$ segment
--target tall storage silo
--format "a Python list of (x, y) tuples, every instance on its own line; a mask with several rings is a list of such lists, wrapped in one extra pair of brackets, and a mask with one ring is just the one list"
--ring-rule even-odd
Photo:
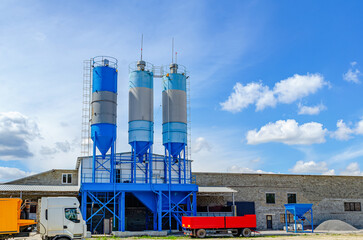
[(186, 74), (185, 70), (178, 72), (178, 66), (175, 62), (170, 65), (170, 73), (167, 73), (163, 78), (162, 104), (163, 110), (163, 123), (162, 127), (163, 135), (163, 144), (168, 151), (171, 156), (175, 157), (179, 156), (182, 150), (184, 150), (187, 143), (187, 105), (186, 82)]
[(145, 61), (140, 60), (137, 63), (135, 68), (130, 67), (129, 80), (129, 143), (132, 147), (134, 154), (142, 161), (144, 156), (150, 149), (153, 143), (153, 74), (151, 65), (147, 65)]
[(92, 84), (91, 119), (91, 137), (94, 143), (94, 156), (96, 155), (95, 151), (95, 147), (97, 147), (104, 158), (109, 149), (114, 146), (114, 143), (116, 139), (116, 128), (117, 106), (117, 60), (111, 57), (95, 57), (93, 60)]

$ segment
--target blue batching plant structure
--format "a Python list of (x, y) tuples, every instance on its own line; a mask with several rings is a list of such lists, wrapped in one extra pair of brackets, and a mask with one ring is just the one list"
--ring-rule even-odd
[[(107, 232), (105, 222), (112, 222), (112, 231), (126, 231), (135, 230), (136, 223), (132, 222), (134, 218), (143, 218), (142, 225), (136, 230), (170, 230), (181, 225), (181, 216), (196, 215), (196, 195), (198, 188), (192, 175), (191, 162), (186, 153), (187, 141), (186, 70), (178, 71), (178, 64), (171, 64), (168, 73), (154, 76), (153, 65), (141, 60), (131, 66), (129, 74), (129, 143), (131, 147), (131, 152), (117, 154), (115, 148), (116, 136), (117, 72), (117, 60), (110, 57), (97, 57), (92, 60), (91, 136), (93, 141), (93, 155), (80, 158), (81, 204), (82, 214), (87, 223), (88, 230), (94, 233)], [(162, 93), (163, 121), (162, 132), (165, 155), (153, 154), (153, 147), (154, 137), (153, 94), (154, 78), (162, 78), (163, 89)], [(135, 212), (135, 205), (143, 207), (142, 217)]]

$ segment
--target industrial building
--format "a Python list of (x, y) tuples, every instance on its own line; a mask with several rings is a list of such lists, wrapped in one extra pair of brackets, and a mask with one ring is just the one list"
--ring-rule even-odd
[[(110, 57), (96, 57), (86, 61), (84, 66), (84, 83), (82, 141), (82, 154), (77, 160), (75, 170), (52, 170), (6, 183), (0, 185), (0, 197), (18, 197), (31, 200), (30, 217), (35, 213), (37, 199), (43, 196), (78, 196), (81, 203), (81, 210), (89, 231), (93, 233), (108, 233), (112, 231), (168, 230), (181, 228), (181, 216), (219, 216), (257, 214), (257, 229), (283, 229), (285, 218), (284, 203), (312, 203), (315, 217), (314, 222), (317, 225), (328, 219), (337, 219), (342, 220), (358, 228), (363, 228), (363, 216), (361, 208), (363, 201), (363, 177), (271, 174), (196, 173), (192, 171), (192, 161), (188, 150), (190, 146), (188, 134), (188, 75), (185, 67), (172, 62), (167, 68), (157, 67), (144, 61), (142, 57), (137, 63), (130, 65), (129, 80), (129, 136), (130, 152), (118, 153), (116, 149), (117, 127), (117, 59)], [(154, 78), (161, 78), (163, 86), (162, 95), (162, 140), (165, 151), (162, 155), (153, 153), (154, 126), (153, 105), (154, 89), (153, 91)], [(287, 216), (288, 221), (292, 221), (292, 216)], [(90, 140), (93, 144), (90, 150)]]
[[(253, 213), (257, 214), (257, 229), (262, 230), (270, 229), (277, 230), (283, 229), (284, 223), (284, 204), (293, 202), (302, 203), (313, 203), (314, 217), (314, 225), (318, 225), (326, 220), (337, 219), (344, 221), (359, 229), (363, 229), (363, 213), (361, 209), (363, 202), (363, 176), (332, 176), (310, 175), (264, 174), (226, 173), (213, 173), (193, 172), (199, 191), (197, 195), (197, 215), (207, 216), (233, 215), (231, 205), (234, 197), (238, 215)], [(42, 196), (80, 196), (78, 182), (80, 169), (68, 170), (57, 169), (30, 176), (0, 185), (0, 197), (21, 197), (35, 202)], [(125, 216), (127, 220), (126, 231), (146, 230), (147, 220), (144, 214), (147, 208), (129, 194), (126, 198)], [(95, 232), (103, 232), (105, 223), (101, 223)], [(67, 182), (64, 178), (71, 173), (71, 182)], [(30, 218), (36, 210), (35, 206), (30, 209)], [(112, 214), (107, 214), (106, 219), (112, 218)], [(152, 229), (151, 222), (148, 228)]]

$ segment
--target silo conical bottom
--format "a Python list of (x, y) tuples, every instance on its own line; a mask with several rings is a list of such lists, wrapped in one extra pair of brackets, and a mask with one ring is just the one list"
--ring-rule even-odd
[[(168, 143), (163, 145), (165, 146), (170, 152), (170, 155), (174, 156), (172, 157), (177, 157), (184, 148), (185, 144), (184, 143)], [(168, 145), (169, 144), (170, 144), (170, 150), (169, 150)]]
[(147, 141), (135, 141), (137, 142), (132, 142), (128, 143), (134, 148), (135, 155), (139, 157), (145, 154), (146, 154), (152, 143)]

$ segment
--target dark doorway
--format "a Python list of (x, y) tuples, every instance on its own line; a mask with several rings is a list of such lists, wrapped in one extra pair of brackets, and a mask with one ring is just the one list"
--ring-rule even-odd
[(266, 219), (267, 229), (272, 229), (272, 215), (266, 215)]
[[(243, 216), (247, 214), (255, 214), (255, 203), (253, 202), (235, 202), (235, 204), (237, 208), (237, 216)], [(229, 206), (232, 206), (232, 202), (227, 202), (228, 207)]]

